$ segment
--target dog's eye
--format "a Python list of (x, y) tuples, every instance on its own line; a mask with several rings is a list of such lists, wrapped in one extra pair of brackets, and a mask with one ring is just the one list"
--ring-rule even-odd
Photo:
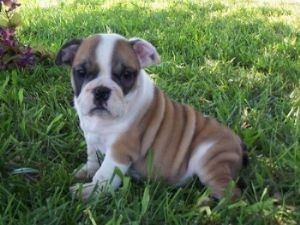
[(133, 73), (130, 71), (124, 71), (123, 73), (123, 77), (125, 80), (129, 80), (133, 77)]
[(75, 71), (75, 72), (77, 76), (81, 77), (85, 77), (86, 73), (86, 70), (84, 68), (80, 68)]

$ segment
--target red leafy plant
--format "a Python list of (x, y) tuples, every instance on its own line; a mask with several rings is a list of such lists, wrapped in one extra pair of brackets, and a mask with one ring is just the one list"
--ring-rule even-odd
[(25, 68), (32, 67), (36, 62), (36, 57), (31, 47), (22, 45), (19, 43), (16, 37), (16, 27), (20, 24), (21, 20), (19, 13), (15, 10), (21, 5), (15, 0), (0, 0), (0, 71), (15, 68)]

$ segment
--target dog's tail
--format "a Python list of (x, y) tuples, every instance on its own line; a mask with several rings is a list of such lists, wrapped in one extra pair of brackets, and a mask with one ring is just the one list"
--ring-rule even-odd
[(242, 151), (243, 149), (242, 162), (243, 166), (246, 167), (249, 165), (249, 160), (248, 151), (247, 151), (248, 149), (245, 143), (242, 142), (241, 145)]
[[(245, 143), (241, 142), (242, 154), (242, 165), (243, 167), (247, 167), (249, 164), (248, 148), (247, 147)], [(245, 181), (242, 177), (240, 177), (237, 182), (238, 188), (239, 186), (242, 190), (246, 188), (247, 187), (247, 183)]]

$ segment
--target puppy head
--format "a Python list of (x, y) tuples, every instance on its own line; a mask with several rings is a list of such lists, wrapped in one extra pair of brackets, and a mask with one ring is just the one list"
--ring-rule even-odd
[(93, 116), (104, 116), (119, 117), (124, 115), (131, 94), (136, 90), (139, 76), (141, 70), (146, 67), (160, 62), (159, 56), (155, 48), (148, 42), (142, 39), (135, 38), (128, 40), (121, 36), (116, 34), (96, 34), (81, 40), (77, 39), (65, 43), (58, 52), (55, 62), (58, 65), (66, 64), (72, 67), (71, 77), (72, 85), (75, 95), (76, 104), (82, 114)]

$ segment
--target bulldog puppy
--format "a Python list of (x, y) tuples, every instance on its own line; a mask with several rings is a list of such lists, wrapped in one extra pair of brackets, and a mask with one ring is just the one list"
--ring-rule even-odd
[[(76, 174), (76, 178), (92, 178), (92, 181), (81, 186), (76, 185), (70, 189), (73, 193), (81, 189), (80, 196), (85, 200), (89, 198), (92, 193), (99, 193), (108, 182), (115, 189), (121, 185), (121, 178), (114, 172), (116, 167), (125, 175), (130, 169), (142, 176), (148, 176), (147, 155), (151, 150), (153, 157), (153, 169), (152, 174), (172, 184), (179, 184), (196, 174), (201, 182), (211, 189), (212, 196), (218, 199), (223, 198), (225, 189), (228, 185), (238, 174), (243, 164), (244, 155), (241, 139), (227, 128), (219, 124), (215, 119), (204, 116), (187, 105), (176, 103), (163, 93), (151, 80), (143, 68), (160, 63), (160, 58), (154, 46), (145, 40), (136, 38), (129, 40), (117, 34), (96, 34), (80, 40), (73, 40), (64, 44), (59, 51), (55, 61), (57, 65), (67, 64), (71, 66), (71, 78), (74, 91), (74, 104), (80, 120), (80, 126), (83, 131), (87, 146), (87, 162)], [(106, 155), (100, 166), (97, 156), (96, 151), (100, 151)], [(233, 197), (240, 197), (240, 190), (237, 186), (233, 188)]]

